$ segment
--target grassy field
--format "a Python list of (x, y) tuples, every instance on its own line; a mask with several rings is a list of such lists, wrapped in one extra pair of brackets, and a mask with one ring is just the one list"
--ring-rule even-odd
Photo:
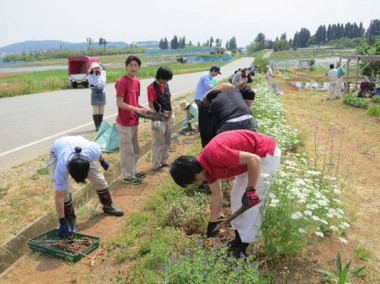
[[(68, 73), (65, 68), (60, 70), (55, 70), (32, 72), (8, 73), (0, 73), (0, 98), (9, 97), (56, 90), (72, 88), (68, 79)], [(175, 74), (181, 74), (208, 70), (213, 64), (222, 65), (225, 63), (218, 62), (192, 63), (191, 62), (184, 64), (176, 62), (177, 55), (153, 56), (148, 56), (142, 55), (141, 58), (143, 64), (139, 72), (140, 79), (154, 77), (156, 72), (157, 68), (163, 64), (171, 68)], [(107, 65), (107, 82), (112, 83), (125, 73), (124, 63), (127, 55), (113, 55), (101, 57), (101, 61)], [(67, 60), (50, 60), (48, 61), (40, 62), (34, 66), (44, 66), (61, 64), (66, 64)], [(32, 66), (29, 64), (25, 66)]]

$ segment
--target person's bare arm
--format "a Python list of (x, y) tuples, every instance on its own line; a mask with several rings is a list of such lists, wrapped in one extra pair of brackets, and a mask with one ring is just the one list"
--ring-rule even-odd
[(116, 101), (118, 107), (125, 110), (133, 111), (140, 114), (145, 114), (148, 110), (140, 106), (138, 107), (132, 106), (128, 104), (123, 101), (123, 97), (119, 96), (117, 96)]
[(246, 186), (251, 186), (256, 187), (259, 178), (260, 172), (260, 168), (261, 158), (257, 155), (250, 153), (241, 151), (239, 157), (239, 164), (241, 165), (245, 165), (247, 166), (248, 176), (248, 185)]
[(220, 180), (218, 180), (213, 183), (209, 185), (211, 192), (211, 201), (210, 205), (211, 209), (210, 216), (210, 222), (215, 222), (218, 220), (221, 209), (222, 211), (223, 201), (223, 194)]

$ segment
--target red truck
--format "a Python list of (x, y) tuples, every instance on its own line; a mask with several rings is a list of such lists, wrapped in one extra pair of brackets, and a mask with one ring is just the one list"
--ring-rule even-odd
[(78, 85), (82, 85), (87, 88), (88, 86), (87, 75), (88, 77), (88, 71), (90, 67), (93, 62), (96, 62), (100, 64), (100, 60), (98, 57), (78, 56), (72, 56), (68, 58), (68, 75), (71, 85), (73, 88), (77, 88)]

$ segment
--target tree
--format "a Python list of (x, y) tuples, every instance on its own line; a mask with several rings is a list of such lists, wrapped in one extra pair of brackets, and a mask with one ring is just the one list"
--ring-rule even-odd
[(314, 40), (315, 38), (315, 44), (320, 45), (322, 45), (326, 43), (327, 39), (327, 33), (326, 26), (325, 25), (319, 26), (315, 34)]
[(93, 39), (91, 37), (87, 37), (89, 38), (86, 38), (86, 40), (88, 44), (88, 48), (92, 48), (91, 47), (93, 44)]
[(169, 49), (169, 43), (167, 38), (165, 36), (163, 43), (163, 49)]
[(179, 45), (178, 37), (175, 35), (171, 41), (170, 45), (171, 49), (178, 49)]
[(214, 42), (212, 35), (209, 41), (209, 45), (211, 48)]
[(180, 46), (181, 48), (185, 48), (186, 46), (186, 40), (185, 36), (183, 36), (181, 41), (180, 42)]
[(371, 21), (366, 33), (366, 37), (371, 37), (380, 36), (380, 20), (378, 19), (374, 20), (371, 20)]
[(265, 48), (266, 39), (264, 34), (263, 33), (259, 33), (256, 37), (254, 41), (258, 44), (258, 50), (261, 50)]
[(301, 28), (300, 32), (299, 33), (298, 43), (298, 47), (302, 47), (300, 48), (307, 47), (308, 45), (309, 40), (311, 36), (311, 35), (309, 30), (305, 28)]
[(299, 46), (299, 42), (298, 44), (299, 38), (299, 32), (297, 31), (294, 35), (292, 42), (292, 45), (291, 45), (294, 50), (296, 50)]
[(164, 42), (162, 38), (161, 38), (159, 42), (159, 47), (160, 49), (164, 49), (163, 46), (164, 46)]
[(235, 36), (234, 38), (233, 36), (229, 42), (229, 50), (233, 51), (234, 49), (236, 52), (237, 48), (237, 44)]
[(99, 38), (99, 46), (103, 46), (103, 51), (105, 51), (105, 49), (107, 42), (105, 38)]

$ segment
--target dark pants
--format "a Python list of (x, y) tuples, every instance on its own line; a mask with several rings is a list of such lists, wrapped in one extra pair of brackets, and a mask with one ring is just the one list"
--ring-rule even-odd
[(201, 141), (202, 147), (203, 149), (211, 140), (211, 139), (215, 137), (217, 132), (217, 127), (215, 122), (215, 118), (209, 114), (209, 108), (203, 104), (199, 104), (198, 109), (198, 116), (199, 114), (198, 122)]

